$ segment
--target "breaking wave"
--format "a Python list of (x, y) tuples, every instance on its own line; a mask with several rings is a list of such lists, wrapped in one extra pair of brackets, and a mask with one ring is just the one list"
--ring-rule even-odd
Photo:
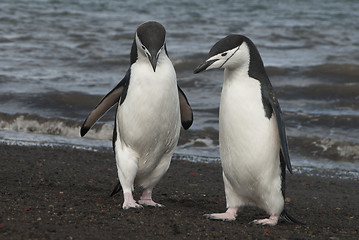
[[(80, 131), (81, 123), (71, 120), (62, 119), (46, 118), (42, 118), (36, 115), (24, 114), (19, 114), (11, 115), (0, 113), (0, 130), (40, 134), (44, 134), (64, 136), (71, 137), (80, 137)], [(87, 138), (103, 140), (112, 140), (113, 125), (105, 123), (101, 124), (96, 124), (90, 132), (86, 136)]]

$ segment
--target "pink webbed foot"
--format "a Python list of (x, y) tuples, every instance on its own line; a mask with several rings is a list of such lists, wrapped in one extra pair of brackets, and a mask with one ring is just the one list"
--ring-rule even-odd
[(141, 204), (143, 206), (150, 206), (154, 207), (165, 208), (165, 205), (160, 204), (155, 202), (151, 199), (142, 199), (138, 201), (140, 205)]
[(271, 215), (269, 218), (253, 220), (253, 221), (249, 223), (251, 224), (264, 225), (275, 226), (278, 222), (279, 216), (277, 215)]
[(152, 200), (152, 190), (146, 189), (145, 189), (139, 201), (138, 201), (141, 205), (146, 206), (150, 206), (154, 207), (165, 208), (165, 206), (161, 204), (157, 203)]
[(137, 203), (136, 202), (133, 198), (132, 193), (124, 193), (124, 202), (122, 208), (125, 210), (127, 210), (131, 208), (140, 209), (144, 208), (143, 207), (143, 206)]
[(226, 212), (222, 213), (204, 214), (203, 216), (206, 218), (213, 220), (229, 221), (233, 221), (236, 220), (238, 208), (228, 208)]

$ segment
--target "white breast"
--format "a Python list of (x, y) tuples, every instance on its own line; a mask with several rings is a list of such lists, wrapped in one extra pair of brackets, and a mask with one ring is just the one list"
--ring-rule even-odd
[(246, 191), (255, 186), (261, 178), (266, 179), (279, 176), (279, 142), (276, 123), (274, 116), (270, 119), (266, 118), (262, 102), (260, 86), (260, 82), (254, 79), (250, 78), (246, 72), (240, 73), (225, 71), (225, 80), (223, 86), (221, 98), (219, 122), (220, 140), (220, 153), (224, 172), (229, 180), (241, 188), (249, 188), (244, 190)]
[(117, 121), (121, 141), (134, 150), (141, 156), (152, 154), (163, 154), (164, 151), (171, 151), (177, 144), (180, 128), (180, 115), (176, 76), (173, 66), (167, 56), (163, 53), (157, 65), (156, 72), (154, 72), (149, 62), (143, 61), (138, 61), (131, 66), (131, 77), (126, 98), (122, 105), (118, 108)]

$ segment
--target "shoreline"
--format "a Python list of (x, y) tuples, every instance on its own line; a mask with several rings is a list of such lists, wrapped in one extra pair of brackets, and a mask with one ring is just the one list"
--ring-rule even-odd
[[(264, 238), (305, 239), (355, 239), (359, 233), (359, 180), (342, 179), (334, 177), (311, 176), (301, 173), (287, 174), (286, 208), (294, 217), (307, 224), (303, 226), (283, 222), (273, 227), (247, 225), (255, 218), (266, 214), (260, 209), (249, 207), (240, 212), (236, 221), (232, 222), (211, 221), (201, 216), (206, 213), (225, 211), (225, 196), (220, 163), (200, 163), (181, 160), (179, 155), (175, 156), (167, 173), (154, 190), (153, 199), (167, 206), (166, 210), (147, 207), (139, 211), (132, 209), (125, 211), (120, 207), (123, 201), (121, 192), (110, 199), (109, 195), (117, 181), (116, 166), (112, 151), (96, 152), (64, 148), (14, 146), (0, 144), (0, 183), (2, 187), (0, 191), (0, 239), (129, 239), (135, 237), (139, 239), (230, 239), (247, 238), (260, 239)], [(134, 195), (136, 200), (140, 195), (140, 189), (136, 188)]]

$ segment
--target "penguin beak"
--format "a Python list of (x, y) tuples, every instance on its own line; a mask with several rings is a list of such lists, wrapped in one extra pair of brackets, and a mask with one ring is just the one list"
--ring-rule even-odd
[(152, 55), (149, 59), (153, 68), (154, 72), (156, 71), (157, 62), (158, 58), (156, 57), (152, 57)]
[(151, 55), (149, 56), (148, 57), (154, 71), (155, 73), (156, 69), (156, 68), (158, 60), (160, 53), (161, 52), (151, 52)]
[(215, 59), (207, 61), (204, 62), (195, 69), (194, 72), (196, 74), (204, 71), (215, 62), (219, 60), (220, 59)]

